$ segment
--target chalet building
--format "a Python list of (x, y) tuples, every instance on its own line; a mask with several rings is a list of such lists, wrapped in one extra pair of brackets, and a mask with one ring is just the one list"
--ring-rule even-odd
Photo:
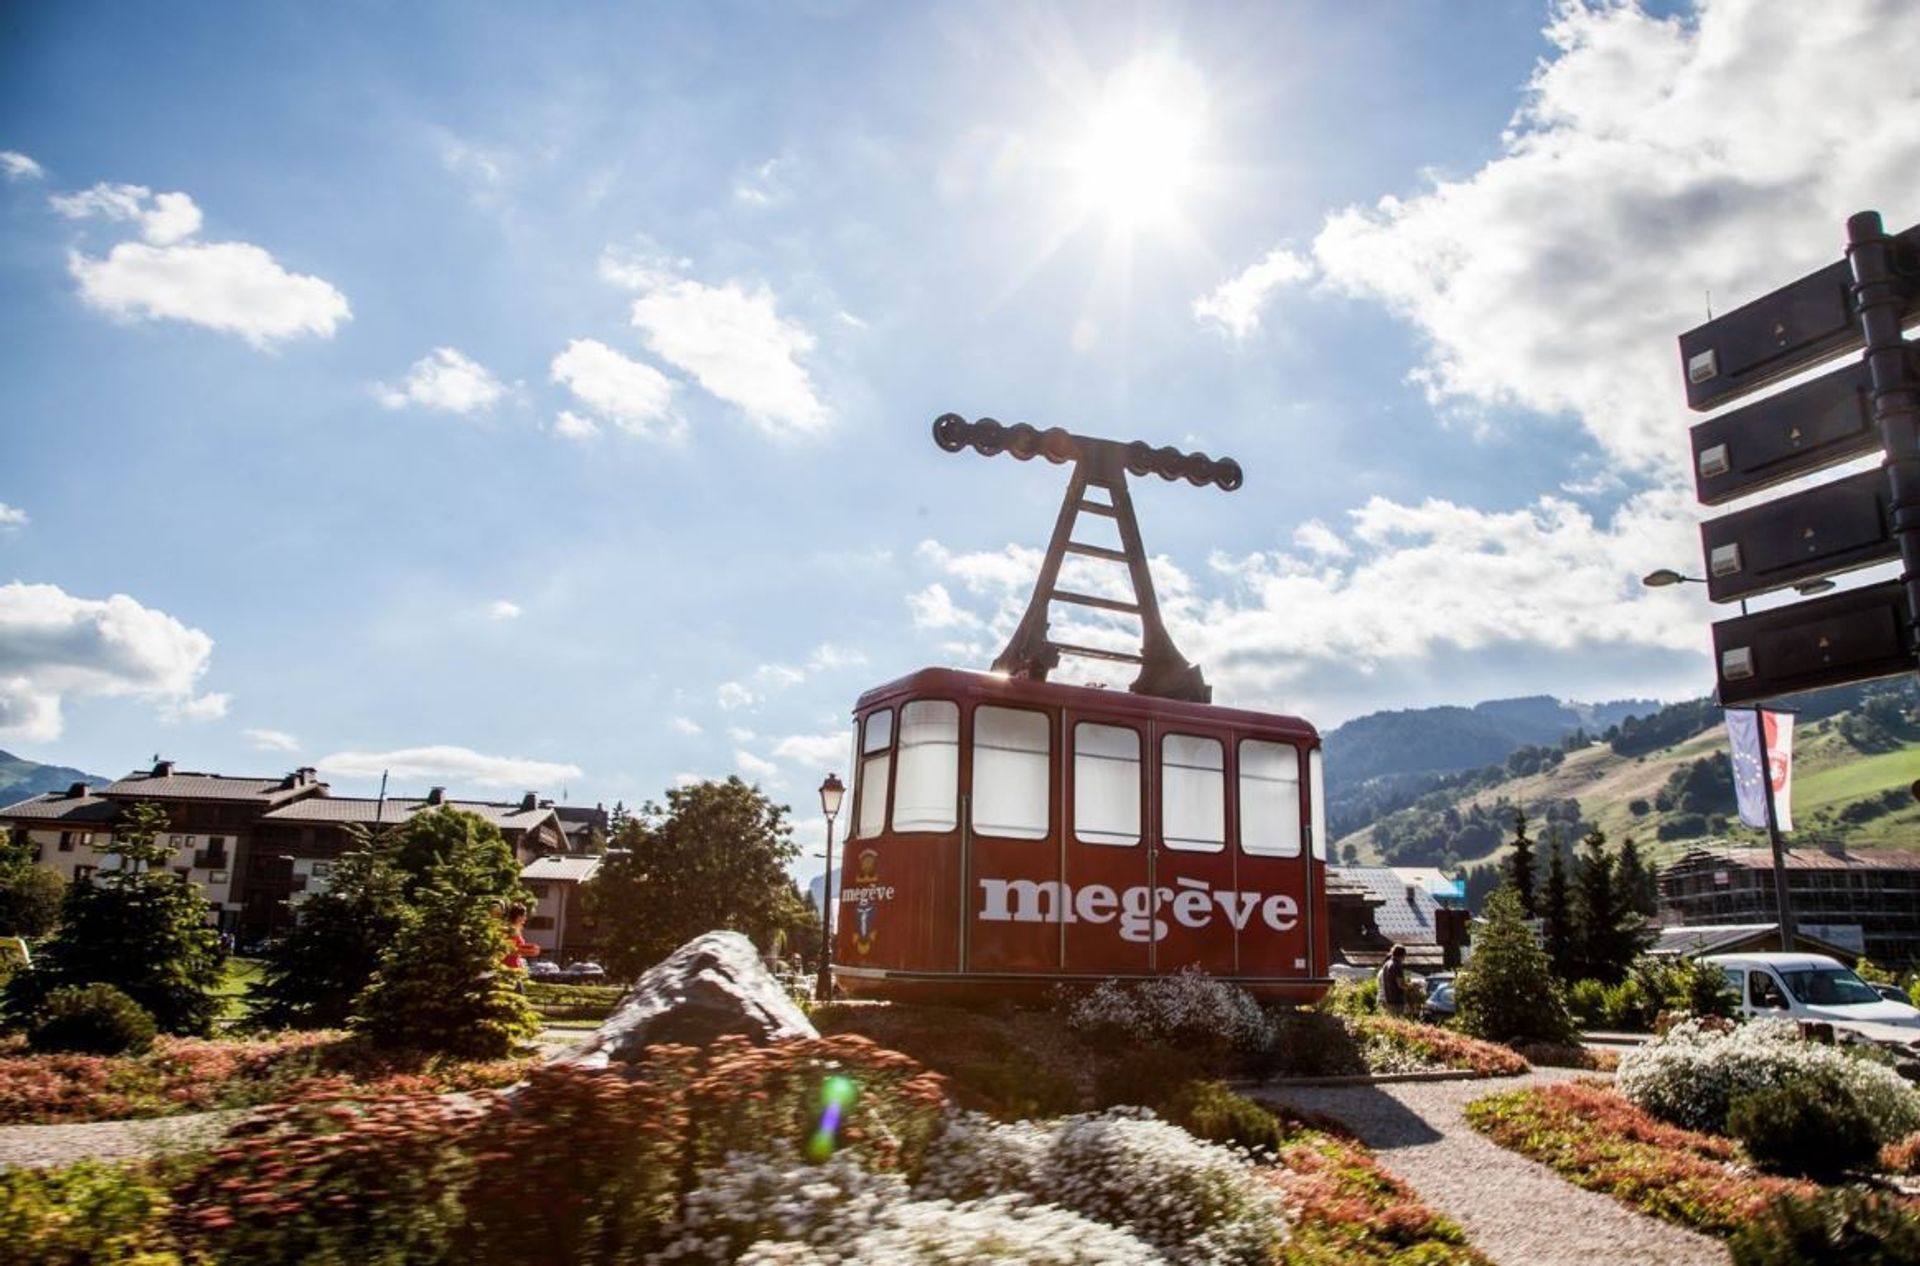
[(581, 887), (596, 875), (603, 861), (601, 855), (546, 855), (529, 862), (521, 872), (522, 883), (536, 898), (524, 928), (526, 938), (541, 947), (543, 957), (558, 964), (597, 957), (601, 946), (598, 926), (587, 913)]
[[(1785, 858), (1788, 895), (1796, 930), (1826, 943), (1861, 952), (1879, 964), (1903, 966), (1920, 962), (1920, 854), (1898, 850), (1848, 849), (1835, 843), (1811, 849), (1789, 849)], [(1752, 924), (1775, 920), (1777, 912), (1771, 850), (1766, 848), (1696, 847), (1661, 869), (1659, 880), (1662, 921), (1691, 927)]]
[[(280, 778), (253, 778), (184, 771), (164, 760), (95, 791), (82, 784), (0, 808), (0, 826), (23, 831), (39, 862), (71, 881), (86, 880), (108, 859), (98, 852), (127, 808), (143, 801), (160, 805), (169, 824), (162, 838), (173, 846), (172, 870), (200, 886), (224, 931), (232, 931), (242, 943), (274, 934), (292, 922), (292, 905), (306, 894), (323, 889), (333, 862), (352, 846), (354, 825), (373, 831), (443, 805), (477, 814), (499, 828), (522, 866), (541, 856), (569, 851), (569, 836), (557, 806), (530, 793), (513, 803), (455, 799), (436, 787), (426, 797), (377, 799), (333, 796), (312, 768), (300, 768)], [(590, 824), (595, 810), (575, 810)]]
[(1377, 866), (1327, 866), (1327, 902), (1332, 944), (1338, 957), (1350, 966), (1378, 969), (1395, 943), (1406, 947), (1408, 968), (1423, 973), (1459, 966), (1468, 938), (1468, 918), (1462, 889), (1437, 869)]

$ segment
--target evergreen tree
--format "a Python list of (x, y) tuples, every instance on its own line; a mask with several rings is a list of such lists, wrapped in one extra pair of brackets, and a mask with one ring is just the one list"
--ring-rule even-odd
[(400, 932), (406, 907), (403, 877), (391, 859), (392, 841), (376, 846), (356, 827), (357, 847), (336, 860), (327, 888), (300, 902), (296, 926), (269, 946), (262, 978), (248, 989), (249, 1024), (262, 1028), (334, 1028), (346, 1026), (355, 1000), (377, 970), (381, 954)]
[(37, 939), (48, 935), (57, 924), (68, 884), (58, 874), (36, 863), (24, 833), (0, 830), (0, 935)]
[(8, 1012), (24, 1020), (55, 987), (109, 984), (122, 991), (150, 1014), (161, 1031), (186, 1035), (208, 1035), (222, 1006), (216, 991), (222, 981), (225, 957), (206, 902), (193, 885), (167, 868), (174, 850), (161, 839), (168, 821), (157, 804), (132, 805), (100, 850), (108, 859), (90, 882), (70, 884), (63, 903), (59, 930), (30, 970), (16, 975), (8, 986)]
[(1504, 886), (1488, 897), (1483, 924), (1478, 928), (1472, 957), (1457, 977), (1455, 996), (1459, 1027), (1470, 1035), (1501, 1042), (1537, 1041), (1558, 1043), (1572, 1040), (1575, 1030), (1546, 954), (1526, 922), (1527, 916), (1515, 891)]
[(1512, 842), (1512, 853), (1508, 861), (1508, 881), (1515, 893), (1525, 917), (1530, 919), (1537, 916), (1535, 896), (1532, 842), (1527, 833), (1527, 820), (1523, 809), (1516, 807), (1514, 821), (1514, 836)]
[(403, 892), (408, 901), (416, 901), (437, 865), (464, 847), (470, 852), (473, 869), (470, 877), (475, 893), (489, 896), (503, 903), (524, 894), (519, 882), (519, 864), (497, 827), (477, 815), (448, 805), (420, 812), (383, 834), (383, 846), (402, 877)]
[(1545, 948), (1554, 976), (1563, 981), (1571, 981), (1575, 963), (1576, 929), (1566, 867), (1565, 848), (1556, 833), (1549, 838), (1549, 865), (1543, 909)]
[(1617, 878), (1615, 858), (1607, 851), (1605, 834), (1596, 827), (1583, 840), (1584, 852), (1577, 866), (1575, 916), (1578, 927), (1576, 968), (1581, 978), (1593, 978), (1612, 985), (1623, 979), (1630, 964), (1650, 940), (1643, 920), (1632, 907)]
[(1617, 869), (1617, 880), (1630, 909), (1646, 918), (1652, 919), (1658, 912), (1658, 872), (1645, 864), (1632, 837), (1628, 836), (1623, 839)]
[(380, 1045), (445, 1053), (476, 1059), (502, 1058), (539, 1032), (540, 1019), (522, 994), (520, 972), (503, 965), (511, 943), (492, 888), (498, 874), (496, 851), (505, 844), (468, 838), (453, 840), (448, 852), (428, 868), (415, 903), (404, 910), (399, 931), (380, 956), (378, 969), (358, 1000), (352, 1026)]
[(722, 929), (741, 931), (763, 947), (771, 944), (773, 933), (790, 920), (796, 896), (785, 865), (799, 854), (786, 819), (787, 810), (735, 776), (723, 782), (709, 781), (669, 790), (666, 807), (650, 802), (624, 824), (609, 857), (587, 889), (589, 906), (603, 933), (607, 970), (618, 979), (635, 977), (699, 934)]

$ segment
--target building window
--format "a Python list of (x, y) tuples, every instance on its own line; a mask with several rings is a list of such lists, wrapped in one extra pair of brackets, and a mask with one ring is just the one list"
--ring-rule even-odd
[(1300, 774), (1297, 750), (1289, 744), (1245, 739), (1239, 746), (1239, 826), (1242, 851), (1252, 855), (1296, 857), (1300, 854)]
[(1040, 712), (982, 705), (974, 713), (972, 773), (972, 826), (977, 833), (1007, 838), (1038, 839), (1047, 836), (1050, 823), (1049, 785), (1050, 737), (1048, 717)]
[(1220, 740), (1189, 735), (1169, 734), (1162, 739), (1162, 835), (1166, 848), (1178, 851), (1219, 852), (1225, 848), (1224, 750)]
[(190, 868), (186, 867), (173, 867), (172, 870), (174, 874), (184, 881), (190, 879)]
[(1322, 861), (1327, 859), (1329, 850), (1322, 752), (1318, 747), (1308, 752), (1309, 776), (1309, 842), (1311, 856)]
[(92, 847), (93, 843), (93, 832), (79, 832), (76, 836), (76, 842), (79, 847)]
[(1141, 748), (1139, 732), (1129, 728), (1084, 722), (1074, 726), (1074, 833), (1080, 842), (1123, 847), (1139, 844), (1141, 836)]
[(887, 791), (891, 763), (892, 709), (880, 709), (865, 719), (856, 787), (857, 810), (856, 835), (863, 838), (878, 835), (884, 827)]
[(74, 867), (73, 876), (74, 883), (90, 882), (97, 870), (96, 866), (86, 865)]
[(551, 931), (554, 926), (554, 918), (547, 916), (534, 916), (527, 919), (524, 926), (529, 930), (538, 931)]
[(549, 885), (543, 882), (538, 883), (529, 883), (525, 886), (536, 902), (546, 900), (549, 894)]
[(72, 852), (74, 847), (74, 832), (62, 831), (59, 835), (57, 849), (61, 852)]
[(948, 701), (918, 701), (905, 704), (901, 710), (898, 765), (894, 792), (893, 829), (897, 832), (947, 832), (957, 827), (959, 727), (959, 705)]

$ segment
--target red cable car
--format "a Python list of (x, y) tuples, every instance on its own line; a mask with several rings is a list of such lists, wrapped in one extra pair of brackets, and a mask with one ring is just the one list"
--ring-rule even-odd
[[(1074, 474), (1026, 616), (989, 674), (929, 668), (868, 691), (855, 704), (856, 759), (831, 967), (838, 987), (853, 996), (955, 1000), (1040, 993), (1058, 983), (1145, 979), (1195, 967), (1270, 999), (1309, 1003), (1326, 992), (1330, 954), (1325, 904), (1325, 834), (1319, 737), (1299, 718), (1215, 706), (1199, 670), (1179, 656), (1161, 622), (1126, 484), (1128, 472), (1235, 489), (1242, 482), (1238, 464), (1195, 454), (945, 415), (933, 427), (940, 447), (1075, 462)], [(1049, 640), (1049, 612), (1056, 601), (1139, 618), (1140, 653)], [(1128, 567), (1133, 601), (1059, 589), (1059, 569), (1068, 554)], [(1140, 674), (1126, 691), (1046, 681), (1063, 654), (1138, 664)], [(1075, 541), (1072, 530), (1082, 514), (1113, 520), (1120, 549)]]

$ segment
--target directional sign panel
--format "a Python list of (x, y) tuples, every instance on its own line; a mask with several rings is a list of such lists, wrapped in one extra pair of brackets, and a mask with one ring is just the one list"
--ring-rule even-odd
[(1837, 463), (1880, 451), (1881, 441), (1872, 417), (1870, 372), (1865, 360), (1852, 362), (1808, 382), (1699, 423), (1691, 429), (1696, 493), (1701, 504), (1717, 505)]
[[(1843, 259), (1690, 331), (1679, 338), (1689, 408), (1699, 411), (1711, 409), (1807, 368), (1832, 355), (1861, 349), (1864, 341), (1853, 308), (1851, 289), (1853, 280), (1849, 263)], [(1903, 327), (1920, 320), (1920, 287), (1910, 288), (1900, 320)], [(1920, 225), (1898, 235), (1899, 248), (1909, 259), (1920, 250)]]
[(1877, 467), (1701, 524), (1701, 531), (1709, 594), (1714, 601), (1726, 602), (1899, 557), (1898, 543), (1892, 531), (1888, 480)]
[(1912, 671), (1916, 649), (1907, 616), (1905, 588), (1899, 580), (1891, 581), (1714, 624), (1713, 633), (1719, 700), (1723, 706), (1734, 706), (1805, 690), (1853, 683)]

